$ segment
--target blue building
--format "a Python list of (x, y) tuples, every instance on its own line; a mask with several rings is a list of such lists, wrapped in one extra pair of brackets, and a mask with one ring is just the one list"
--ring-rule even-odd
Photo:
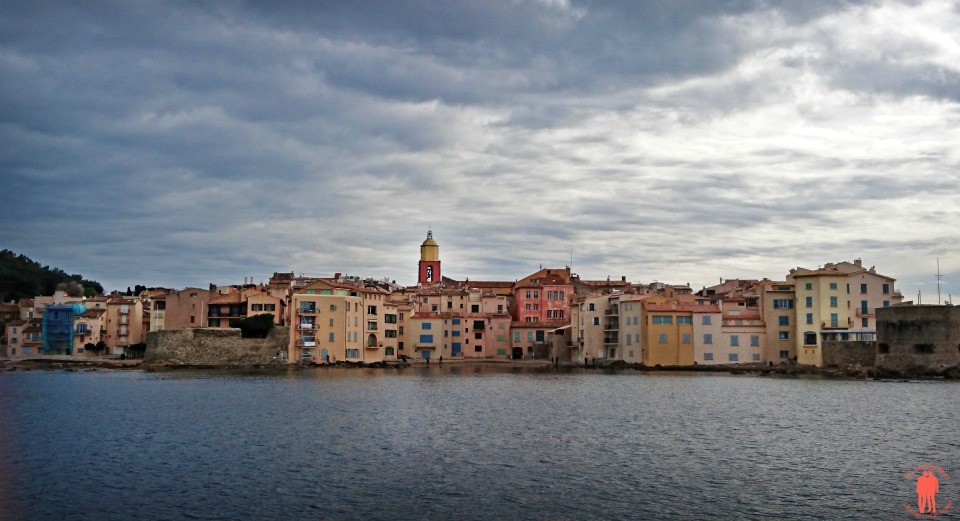
[(46, 306), (42, 322), (42, 330), (43, 350), (44, 354), (73, 354), (74, 333), (73, 328), (74, 318), (86, 312), (86, 307), (81, 304), (62, 304)]

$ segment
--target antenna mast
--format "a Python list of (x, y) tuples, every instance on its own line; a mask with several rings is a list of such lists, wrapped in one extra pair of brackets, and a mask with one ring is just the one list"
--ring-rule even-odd
[(936, 278), (937, 276), (938, 290), (938, 304), (942, 304), (943, 303), (941, 293), (941, 283), (942, 275), (940, 274), (939, 261), (939, 257), (937, 257), (937, 273)]

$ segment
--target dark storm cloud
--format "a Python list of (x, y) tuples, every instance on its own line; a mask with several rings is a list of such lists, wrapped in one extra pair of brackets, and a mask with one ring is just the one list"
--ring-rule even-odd
[[(897, 225), (954, 213), (945, 206), (958, 192), (956, 142), (959, 60), (950, 44), (960, 15), (949, 4), (880, 2), (568, 2), (560, 0), (493, 2), (406, 2), (16, 3), (5, 7), (0, 23), (0, 169), (4, 246), (121, 287), (134, 284), (200, 285), (290, 269), (316, 274), (347, 271), (410, 282), (425, 228), (433, 225), (447, 263), (464, 276), (513, 280), (542, 263), (565, 264), (572, 249), (581, 272), (712, 281), (719, 269), (757, 271), (852, 256), (885, 253), (867, 241), (889, 238)], [(928, 226), (909, 245), (928, 252), (937, 240), (957, 238), (949, 229)], [(891, 265), (910, 265), (893, 255)]]

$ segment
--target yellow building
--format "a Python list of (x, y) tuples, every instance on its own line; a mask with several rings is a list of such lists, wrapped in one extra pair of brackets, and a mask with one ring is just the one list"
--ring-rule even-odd
[(643, 324), (643, 330), (641, 334), (642, 344), (641, 350), (643, 363), (648, 366), (665, 365), (694, 365), (694, 345), (693, 308), (704, 307), (695, 305), (670, 303), (641, 302), (641, 320)]
[(849, 295), (846, 283), (846, 275), (832, 269), (821, 269), (810, 271), (793, 273), (797, 303), (796, 309), (797, 337), (797, 363), (818, 366), (822, 366), (821, 332), (848, 330), (853, 324), (848, 312), (848, 301)]
[(797, 360), (799, 364), (823, 366), (821, 345), (825, 336), (839, 340), (875, 340), (875, 311), (877, 307), (885, 307), (902, 301), (902, 295), (893, 288), (895, 279), (878, 274), (873, 268), (864, 269), (858, 258), (854, 262), (829, 263), (816, 270), (797, 268), (790, 271), (787, 281), (794, 283), (796, 296)]

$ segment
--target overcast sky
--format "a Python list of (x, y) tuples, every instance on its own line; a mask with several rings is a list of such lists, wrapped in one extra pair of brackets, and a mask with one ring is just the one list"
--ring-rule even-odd
[(588, 2), (557, 0), (362, 2), (123, 2), (7, 2), (0, 13), (0, 246), (120, 289), (137, 284), (177, 287), (267, 280), (275, 270), (327, 276), (339, 272), (415, 283), (420, 244), (430, 226), (441, 247), (442, 274), (457, 278), (515, 280), (543, 267), (572, 266), (582, 277), (711, 285), (723, 278), (783, 278), (790, 268), (857, 259), (894, 278), (909, 301), (922, 289), (925, 303), (936, 301), (938, 256), (944, 295), (960, 295), (960, 10), (956, 2), (714, 2)]

